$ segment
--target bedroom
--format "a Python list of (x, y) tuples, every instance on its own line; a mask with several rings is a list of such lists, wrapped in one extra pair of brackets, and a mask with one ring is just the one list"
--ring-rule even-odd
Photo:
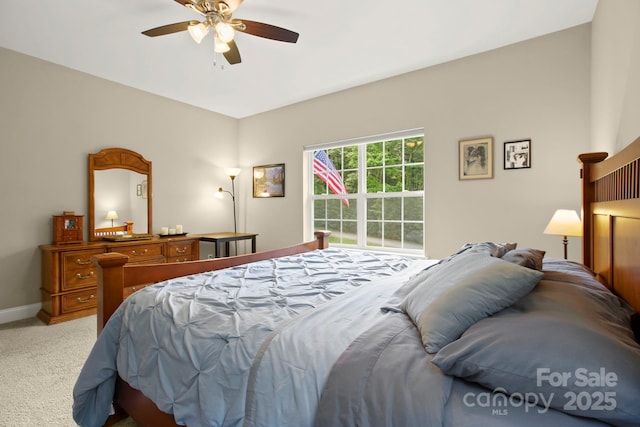
[[(319, 143), (413, 127), (423, 126), (428, 147), (426, 180), (444, 184), (428, 188), (425, 217), (438, 219), (427, 223), (426, 253), (433, 258), (444, 257), (468, 240), (517, 240), (524, 246), (543, 247), (553, 256), (561, 256), (560, 238), (541, 234), (552, 211), (559, 207), (580, 208), (577, 153), (599, 150), (615, 153), (639, 135), (637, 121), (640, 81), (637, 77), (640, 66), (639, 36), (634, 26), (640, 14), (638, 3), (600, 0), (592, 23), (477, 55), (239, 120), (204, 111), (5, 50), (0, 50), (3, 100), (2, 193), (5, 198), (2, 220), (9, 225), (0, 257), (0, 285), (5, 292), (0, 311), (9, 320), (33, 315), (39, 306), (39, 244), (50, 241), (50, 215), (69, 209), (86, 211), (86, 154), (108, 146), (125, 146), (140, 152), (154, 162), (154, 225), (181, 223), (192, 233), (232, 227), (229, 205), (210, 196), (219, 186), (228, 184), (222, 168), (239, 163), (245, 173), (253, 165), (280, 162), (287, 163), (287, 198), (264, 200), (251, 198), (249, 174), (240, 174), (240, 229), (260, 233), (260, 250), (303, 240), (301, 146), (310, 143)], [(496, 159), (502, 142), (527, 136), (534, 141), (532, 169), (506, 172), (497, 164), (493, 180), (466, 182), (457, 181), (457, 140), (490, 133), (496, 139)], [(410, 104), (394, 115), (377, 105), (378, 98), (390, 103)], [(580, 238), (570, 240), (570, 259), (580, 260)], [(464, 224), (488, 224), (481, 228)]]
[[(426, 255), (436, 258), (444, 256), (467, 241), (516, 239), (531, 246), (546, 247), (553, 256), (562, 254), (559, 238), (541, 234), (553, 210), (562, 207), (579, 209), (577, 153), (593, 150), (616, 152), (640, 134), (635, 116), (638, 112), (640, 44), (633, 24), (640, 12), (635, 1), (599, 1), (592, 23), (296, 104), (238, 120), (136, 90), (4, 49), (0, 50), (2, 61), (2, 153), (1, 184), (4, 201), (0, 216), (6, 225), (0, 257), (0, 284), (4, 296), (0, 305), (0, 320), (8, 321), (31, 316), (39, 309), (40, 256), (37, 246), (50, 241), (51, 216), (65, 210), (86, 211), (86, 155), (105, 147), (121, 146), (135, 150), (154, 162), (154, 225), (182, 223), (189, 232), (207, 232), (228, 229), (233, 225), (229, 205), (209, 196), (229, 182), (222, 169), (236, 164), (244, 168), (239, 180), (239, 230), (259, 233), (259, 249), (270, 249), (303, 240), (301, 146), (424, 126), (426, 150), (426, 182), (445, 182), (442, 186), (427, 186), (425, 217), (438, 220), (426, 222)], [(457, 181), (457, 140), (487, 134), (495, 138), (497, 163), (493, 180), (469, 182)], [(287, 165), (287, 198), (267, 200), (251, 198), (250, 166), (281, 162)], [(533, 142), (533, 168), (520, 171), (503, 171), (500, 166), (500, 148), (503, 141), (530, 137)], [(579, 238), (569, 244), (570, 259), (580, 260)], [(391, 113), (376, 101), (407, 106)], [(486, 224), (482, 229), (462, 225), (475, 222)], [(456, 226), (443, 227), (440, 221), (446, 219)]]

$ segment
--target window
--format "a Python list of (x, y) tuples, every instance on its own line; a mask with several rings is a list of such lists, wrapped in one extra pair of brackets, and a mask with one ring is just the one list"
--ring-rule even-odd
[[(309, 175), (311, 212), (313, 228), (333, 231), (329, 242), (335, 245), (374, 249), (379, 249), (422, 254), (424, 245), (424, 155), (423, 130), (415, 130), (356, 141), (342, 145), (338, 143), (323, 147), (319, 146), (308, 148), (310, 161)], [(330, 161), (319, 167), (334, 168), (343, 183), (347, 193), (339, 192), (340, 184), (327, 175), (322, 175), (314, 165), (314, 158), (322, 159), (325, 153)]]

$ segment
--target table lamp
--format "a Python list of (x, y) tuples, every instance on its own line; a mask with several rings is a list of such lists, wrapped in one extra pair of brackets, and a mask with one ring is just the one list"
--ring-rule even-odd
[(544, 230), (544, 234), (558, 235), (563, 236), (564, 254), (564, 259), (567, 259), (568, 236), (582, 236), (582, 223), (576, 211), (574, 210), (558, 209), (554, 214)]
[(114, 219), (118, 219), (119, 218), (117, 212), (114, 210), (109, 210), (105, 218), (111, 220), (111, 225), (113, 228), (114, 224)]

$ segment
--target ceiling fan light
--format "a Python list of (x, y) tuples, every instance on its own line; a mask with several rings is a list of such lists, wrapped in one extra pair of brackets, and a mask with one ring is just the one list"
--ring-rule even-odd
[(214, 51), (219, 53), (223, 53), (227, 52), (231, 49), (230, 48), (227, 43), (223, 42), (219, 37), (215, 36), (214, 38), (215, 40), (215, 44)]
[(195, 25), (191, 25), (188, 27), (188, 31), (191, 36), (196, 43), (200, 44), (204, 37), (208, 34), (209, 28), (203, 23), (199, 23)]
[(222, 42), (227, 43), (233, 40), (235, 33), (235, 31), (233, 27), (227, 23), (223, 22), (218, 22), (215, 26), (215, 28), (217, 35)]

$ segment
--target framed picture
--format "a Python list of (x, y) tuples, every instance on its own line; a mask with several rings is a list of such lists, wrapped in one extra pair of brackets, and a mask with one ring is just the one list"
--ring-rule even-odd
[(147, 180), (143, 180), (141, 186), (141, 195), (143, 199), (147, 199), (148, 197), (148, 182)]
[(269, 165), (257, 166), (253, 167), (253, 198), (278, 197), (284, 197), (285, 193), (285, 164), (273, 164)]
[(504, 143), (504, 169), (514, 169), (531, 168), (531, 139), (526, 140), (510, 141)]
[(493, 137), (486, 137), (477, 139), (463, 140), (459, 140), (459, 180), (484, 179), (493, 178)]

